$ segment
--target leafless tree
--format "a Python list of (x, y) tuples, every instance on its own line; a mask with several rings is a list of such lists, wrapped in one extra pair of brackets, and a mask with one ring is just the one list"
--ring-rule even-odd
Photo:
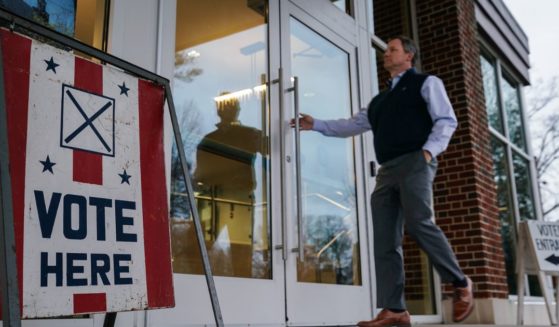
[(532, 134), (532, 143), (534, 151), (536, 169), (539, 187), (542, 198), (543, 212), (544, 218), (550, 219), (556, 212), (559, 207), (559, 106), (559, 76), (555, 76), (548, 80), (538, 80), (532, 87), (528, 88), (527, 95), (528, 118), (530, 119)]

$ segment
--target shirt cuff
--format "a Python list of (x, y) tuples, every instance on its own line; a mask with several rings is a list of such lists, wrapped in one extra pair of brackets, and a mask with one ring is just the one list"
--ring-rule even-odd
[(440, 151), (437, 147), (432, 144), (426, 143), (422, 148), (422, 150), (426, 150), (429, 151), (429, 152), (433, 158), (437, 157), (440, 153)]
[(312, 130), (319, 132), (324, 132), (326, 128), (325, 125), (324, 121), (319, 119), (314, 119), (313, 121), (313, 125)]

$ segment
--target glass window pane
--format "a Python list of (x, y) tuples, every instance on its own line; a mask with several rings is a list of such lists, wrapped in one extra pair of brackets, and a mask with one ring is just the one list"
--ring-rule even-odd
[(74, 36), (74, 29), (76, 10), (76, 4), (74, 0), (25, 0), (21, 1), (2, 1), (1, 4), (17, 14), (34, 21), (40, 24), (72, 37)]
[(412, 315), (429, 315), (436, 314), (436, 292), (433, 280), (433, 272), (432, 267), (426, 254), (418, 247), (416, 242), (406, 233), (403, 244), (405, 276), (405, 303), (408, 310)]
[(514, 175), (515, 179), (518, 205), (519, 206), (520, 220), (532, 219), (536, 219), (535, 212), (532, 189), (532, 185), (530, 176), (529, 161), (525, 159), (520, 155), (514, 152), (513, 153)]
[[(516, 186), (518, 207), (520, 215), (519, 220), (536, 219), (533, 195), (529, 167), (529, 161), (513, 151), (513, 162), (515, 182)], [(528, 276), (528, 294), (534, 296), (541, 296), (542, 294), (536, 276)], [(509, 283), (509, 288), (511, 287)]]
[(483, 83), (485, 100), (486, 109), (488, 116), (489, 125), (504, 135), (502, 119), (498, 104), (498, 96), (497, 81), (496, 77), (495, 68), (492, 63), (483, 56), (481, 56), (481, 67), (483, 79)]
[[(303, 225), (305, 262), (298, 261), (298, 280), (302, 282), (353, 285), (361, 285), (355, 170), (354, 144), (352, 138), (330, 138), (317, 133), (301, 133), (300, 141), (302, 196)], [(293, 75), (298, 76), (300, 95), (300, 111), (325, 120), (351, 116), (351, 91), (348, 53), (337, 47), (292, 17), (290, 24), (291, 30), (291, 58)]]
[(493, 137), (492, 136), (491, 141), (493, 162), (494, 176), (497, 188), (497, 202), (501, 227), (501, 233), (505, 258), (505, 262), (507, 274), (507, 279), (509, 290), (509, 294), (517, 294), (516, 285), (515, 262), (515, 248), (516, 222), (514, 218), (514, 209), (512, 205), (511, 186), (509, 176), (509, 165), (507, 157), (505, 144)]
[(18, 1), (0, 1), (0, 4), (17, 14), (71, 37), (73, 37), (89, 45), (102, 49), (103, 45), (103, 31), (105, 18), (106, 14), (105, 9), (105, 0), (22, 0)]
[(78, 0), (77, 3), (75, 30), (75, 38), (85, 43), (106, 51), (106, 39), (103, 38), (108, 36), (104, 35), (105, 21), (105, 17), (108, 13), (106, 11), (106, 0)]
[[(266, 1), (258, 1), (184, 0), (177, 2), (177, 19), (174, 88), (174, 96), (187, 159), (190, 164), (198, 210), (203, 226), (207, 246), (213, 271), (216, 275), (253, 278), (271, 278), (271, 261), (268, 212), (268, 182), (269, 178), (267, 82), (268, 56)], [(171, 198), (173, 267), (176, 273), (199, 274), (203, 272), (176, 149), (172, 155)]]
[(509, 139), (516, 145), (526, 151), (526, 146), (524, 134), (524, 129), (522, 121), (522, 116), (519, 96), (518, 89), (505, 78), (502, 78), (502, 84), (503, 104), (507, 117), (507, 124), (509, 131)]

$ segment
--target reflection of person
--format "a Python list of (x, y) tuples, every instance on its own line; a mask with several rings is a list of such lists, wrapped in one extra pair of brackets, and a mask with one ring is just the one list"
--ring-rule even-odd
[(217, 129), (206, 135), (198, 145), (196, 167), (194, 174), (194, 181), (199, 195), (212, 199), (210, 203), (211, 219), (211, 232), (214, 239), (210, 252), (212, 261), (220, 264), (214, 264), (215, 273), (219, 275), (243, 277), (261, 277), (257, 271), (264, 264), (259, 252), (249, 244), (254, 244), (254, 227), (256, 223), (254, 215), (255, 191), (257, 184), (255, 168), (257, 153), (264, 154), (265, 145), (262, 131), (256, 128), (242, 125), (238, 119), (240, 112), (240, 105), (237, 99), (233, 98), (217, 102), (217, 113), (221, 121), (216, 124)]
[(304, 114), (298, 119), (301, 130), (315, 130), (327, 136), (349, 137), (369, 130), (373, 131), (376, 157), (381, 166), (378, 172), (375, 189), (371, 197), (373, 219), (375, 264), (377, 283), (377, 306), (383, 309), (374, 320), (358, 322), (358, 326), (409, 326), (410, 317), (405, 305), (404, 292), (404, 274), (402, 249), (403, 227), (405, 222), (407, 232), (426, 253), (444, 282), (452, 282), (455, 288), (454, 308), (454, 321), (462, 321), (473, 311), (472, 281), (464, 275), (444, 234), (433, 222), (432, 195), (432, 186), (437, 166), (436, 156), (445, 150), (457, 125), (456, 118), (441, 80), (434, 76), (417, 73), (413, 67), (418, 51), (412, 40), (406, 37), (399, 36), (390, 40), (384, 55), (384, 67), (391, 75), (390, 88), (374, 97), (367, 108), (348, 119), (330, 120), (319, 120)]
[(257, 153), (263, 153), (263, 142), (261, 130), (251, 127), (242, 125), (238, 119), (240, 108), (239, 100), (229, 99), (217, 103), (217, 112), (221, 122), (216, 125), (217, 129), (206, 135), (198, 145), (196, 168), (194, 178), (196, 182), (206, 187), (214, 187), (218, 195), (233, 198), (239, 201), (250, 202), (253, 196), (253, 192), (256, 186), (256, 180), (253, 167)]

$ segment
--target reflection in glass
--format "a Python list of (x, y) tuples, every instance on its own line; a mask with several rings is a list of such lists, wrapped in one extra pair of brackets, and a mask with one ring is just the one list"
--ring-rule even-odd
[(106, 0), (30, 0), (4, 1), (0, 0), (0, 5), (19, 15), (58, 32), (77, 39), (86, 44), (102, 49), (105, 41), (104, 36), (105, 18)]
[(520, 220), (536, 219), (531, 183), (529, 167), (529, 161), (525, 159), (520, 155), (513, 151), (513, 156), (514, 174), (516, 186), (517, 198), (520, 216)]
[(436, 314), (436, 302), (435, 291), (433, 281), (433, 271), (427, 256), (417, 245), (417, 244), (410, 236), (406, 234), (403, 242), (404, 260), (405, 282), (405, 300), (406, 306), (410, 314), (421, 315), (429, 315)]
[[(513, 160), (514, 176), (516, 188), (518, 208), (520, 216), (520, 221), (531, 219), (536, 219), (535, 213), (534, 200), (531, 185), (531, 181), (529, 167), (529, 161), (513, 150)], [(540, 296), (542, 295), (540, 286), (536, 276), (528, 276), (528, 294), (534, 296)]]
[[(271, 261), (268, 212), (268, 108), (266, 84), (267, 68), (267, 48), (266, 1), (237, 2), (213, 0), (204, 1), (184, 0), (177, 2), (177, 20), (174, 89), (174, 96), (186, 154), (195, 191), (196, 204), (202, 223), (211, 265), (215, 275), (252, 278), (271, 278)], [(196, 274), (203, 273), (200, 257), (177, 152), (175, 147), (172, 154), (171, 200), (173, 267), (175, 273)]]
[(486, 109), (488, 116), (489, 125), (504, 135), (503, 125), (498, 103), (498, 98), (497, 77), (495, 72), (495, 68), (491, 62), (483, 56), (481, 56), (481, 67), (483, 78), (483, 82), (485, 101)]
[[(356, 202), (353, 140), (349, 138), (330, 138), (317, 133), (301, 133), (301, 167), (304, 240), (302, 240), (305, 255), (304, 262), (298, 261), (298, 281), (303, 282), (354, 285), (361, 285), (359, 245)], [(291, 33), (291, 58), (293, 74), (299, 77), (300, 107), (301, 112), (325, 119), (351, 116), (350, 78), (348, 54), (299, 22), (292, 18), (290, 23)]]
[(108, 19), (108, 0), (78, 0), (77, 4), (75, 30), (75, 38), (85, 43), (106, 51), (108, 32), (108, 21), (106, 25), (105, 19)]
[(524, 129), (522, 121), (521, 110), (518, 89), (511, 84), (506, 78), (502, 78), (502, 85), (503, 103), (507, 118), (507, 124), (509, 131), (509, 139), (521, 149), (526, 150), (526, 146), (524, 134)]
[(517, 294), (516, 284), (515, 263), (515, 250), (516, 222), (514, 218), (514, 209), (512, 205), (511, 188), (510, 180), (508, 175), (509, 169), (505, 145), (494, 137), (492, 137), (491, 141), (493, 161), (494, 177), (497, 188), (497, 202), (501, 227), (501, 233), (503, 245), (507, 275), (507, 281), (509, 289), (509, 294)]
[(76, 0), (21, 0), (19, 1), (0, 1), (0, 4), (19, 15), (34, 21), (40, 24), (72, 37), (74, 36), (74, 31), (76, 8)]

